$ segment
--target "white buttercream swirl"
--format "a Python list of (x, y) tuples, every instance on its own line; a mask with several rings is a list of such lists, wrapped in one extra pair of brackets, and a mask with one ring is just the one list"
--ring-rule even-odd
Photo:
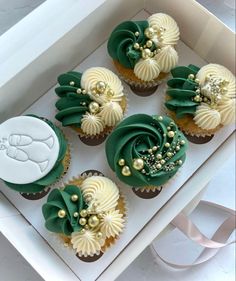
[(82, 193), (84, 198), (85, 198), (85, 202), (89, 197), (90, 199), (88, 203), (88, 208), (92, 208), (93, 204), (96, 203), (97, 205), (96, 211), (97, 213), (104, 212), (115, 209), (118, 203), (119, 196), (119, 192), (118, 188), (115, 183), (110, 180), (110, 179), (100, 176), (93, 176), (84, 180), (81, 186)]
[(215, 109), (211, 108), (208, 104), (204, 103), (200, 103), (202, 104), (197, 107), (194, 118), (195, 123), (201, 128), (205, 130), (210, 130), (216, 128), (221, 122), (221, 116), (219, 112)]
[(200, 82), (200, 85), (203, 86), (205, 82), (207, 76), (211, 75), (214, 78), (221, 78), (229, 81), (229, 83), (227, 86), (227, 92), (223, 95), (226, 97), (232, 98), (236, 98), (236, 82), (235, 77), (228, 69), (221, 65), (217, 64), (207, 64), (200, 69), (196, 76), (196, 78), (198, 78)]
[(150, 81), (155, 79), (159, 76), (160, 72), (159, 64), (158, 64), (156, 60), (152, 58), (147, 58), (149, 59), (140, 59), (135, 65), (134, 70), (134, 74), (140, 79), (144, 81)]
[[(121, 101), (123, 96), (124, 96), (122, 83), (121, 82), (117, 75), (116, 75), (111, 71), (110, 70), (103, 67), (93, 67), (88, 69), (82, 74), (81, 81), (81, 87), (86, 90), (87, 93), (90, 93), (90, 97), (94, 100), (101, 104), (103, 104), (106, 102), (110, 101), (114, 101), (118, 102)], [(105, 82), (109, 87), (109, 88), (113, 90), (114, 95), (112, 96), (108, 95), (106, 90), (103, 94), (102, 94), (97, 97), (91, 94), (91, 89), (95, 87), (98, 81), (99, 83), (100, 81)]]
[(84, 233), (78, 232), (73, 232), (71, 236), (71, 242), (73, 247), (79, 255), (79, 256), (83, 255), (84, 256), (94, 256), (92, 255), (97, 254), (101, 251), (101, 247), (104, 245), (105, 241), (104, 238), (98, 240), (96, 237), (96, 232), (93, 230), (85, 230), (85, 232)]
[[(163, 37), (163, 41), (161, 41), (161, 44), (164, 45), (176, 45), (178, 40), (179, 40), (179, 34), (180, 36), (179, 28), (177, 24), (174, 19), (170, 16), (166, 14), (162, 13), (157, 13), (152, 15), (147, 19), (149, 26), (153, 28), (154, 30), (157, 28), (164, 28), (164, 32), (162, 36)], [(155, 43), (155, 39), (156, 39), (158, 43), (158, 35), (156, 35), (157, 38), (153, 38)]]
[(84, 133), (91, 136), (100, 134), (104, 129), (105, 125), (103, 121), (100, 116), (95, 115), (88, 113), (86, 113), (81, 120), (81, 128)]
[(124, 221), (123, 216), (120, 212), (119, 214), (119, 210), (112, 210), (102, 215), (101, 221), (100, 225), (102, 233), (104, 233), (106, 237), (114, 237), (120, 234), (122, 231), (124, 227), (124, 225), (125, 219)]
[(223, 99), (222, 102), (221, 100), (217, 106), (217, 109), (219, 112), (221, 116), (221, 124), (226, 125), (230, 124), (235, 122), (235, 112), (236, 100), (234, 99)]
[(168, 73), (173, 68), (177, 65), (178, 61), (178, 54), (175, 49), (171, 46), (164, 46), (160, 51), (154, 58), (157, 62), (162, 73), (163, 72)]
[(101, 112), (98, 114), (102, 117), (101, 118), (105, 124), (105, 125), (110, 126), (115, 126), (118, 122), (122, 120), (123, 116), (123, 111), (119, 103), (111, 101), (103, 105), (102, 108)]

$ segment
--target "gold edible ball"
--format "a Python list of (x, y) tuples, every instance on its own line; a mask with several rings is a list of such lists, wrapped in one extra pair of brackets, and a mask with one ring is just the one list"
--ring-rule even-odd
[(161, 154), (157, 154), (156, 157), (158, 160), (162, 159), (162, 155)]
[(80, 219), (79, 221), (80, 225), (84, 226), (82, 225), (86, 225), (87, 221), (85, 218), (80, 218)]
[(85, 234), (86, 230), (85, 232), (85, 229), (81, 229), (80, 234), (83, 234), (81, 235)]
[(100, 240), (103, 236), (104, 235), (100, 232), (99, 231), (96, 235), (96, 239)]
[(197, 78), (196, 77), (195, 82), (199, 84), (200, 82), (201, 81)]
[(176, 146), (175, 150), (176, 148), (176, 151), (178, 151), (180, 150), (180, 146)]
[(167, 152), (167, 156), (170, 157), (174, 156), (173, 155), (171, 152)]
[(188, 77), (188, 79), (193, 80), (195, 78), (194, 74), (189, 74)]
[(149, 48), (148, 50), (147, 48), (143, 50), (142, 53), (142, 57), (143, 59), (147, 59), (151, 56), (151, 52)]
[(107, 92), (108, 97), (113, 97), (114, 95), (114, 91), (111, 89), (110, 88)]
[(126, 176), (130, 176), (131, 174), (130, 168), (127, 166), (125, 166), (123, 167), (121, 173), (122, 171), (122, 175)]
[(93, 215), (89, 218), (88, 223), (90, 227), (95, 227), (99, 224), (100, 220), (99, 219), (96, 215)]
[(76, 211), (73, 215), (75, 218), (79, 216), (79, 213), (77, 212)]
[(135, 159), (133, 161), (133, 168), (137, 170), (142, 170), (144, 166), (144, 162), (143, 159), (139, 158)]
[(158, 120), (161, 121), (163, 120), (163, 117), (162, 116), (158, 116)]
[(155, 151), (157, 151), (158, 147), (157, 146), (153, 146), (152, 150)]
[(182, 145), (186, 144), (185, 143), (185, 140), (181, 140), (180, 143)]
[(149, 27), (147, 29), (146, 27), (144, 34), (145, 32), (145, 36), (150, 39), (154, 37), (155, 32), (153, 28)]
[(163, 158), (160, 162), (162, 165), (165, 164), (165, 160)]
[(78, 93), (76, 94), (81, 94), (82, 92), (81, 88), (78, 88), (76, 92)]
[(153, 43), (151, 40), (149, 40), (146, 42), (146, 46), (149, 48), (152, 47)]
[(166, 142), (164, 146), (168, 148), (169, 146), (170, 148), (170, 143)]
[(162, 166), (159, 162), (156, 166), (157, 169), (161, 169)]
[(101, 93), (103, 93), (105, 91), (106, 87), (106, 83), (102, 81), (100, 81), (96, 83), (96, 90)]
[(79, 197), (77, 194), (73, 194), (71, 197), (71, 201), (75, 202), (78, 201)]
[(178, 160), (178, 164), (181, 165), (182, 165), (182, 160)]
[(120, 167), (121, 166), (124, 166), (125, 164), (125, 160), (123, 159), (119, 159), (118, 163)]
[(175, 134), (175, 132), (173, 131), (169, 131), (167, 134), (169, 138), (173, 138)]
[(139, 43), (134, 43), (134, 47), (136, 50), (139, 49), (140, 46)]
[(96, 102), (91, 102), (89, 105), (89, 111), (92, 113), (96, 113), (99, 111), (99, 107), (100, 108), (98, 103)]
[(80, 216), (82, 217), (86, 217), (87, 215), (87, 211), (84, 209), (80, 211)]
[(58, 213), (58, 217), (60, 218), (64, 218), (66, 215), (66, 211), (64, 210), (59, 210)]
[(70, 81), (69, 85), (72, 86), (76, 85), (75, 84), (75, 82), (74, 81)]
[(139, 32), (137, 30), (135, 33), (136, 38), (137, 37), (139, 36)]

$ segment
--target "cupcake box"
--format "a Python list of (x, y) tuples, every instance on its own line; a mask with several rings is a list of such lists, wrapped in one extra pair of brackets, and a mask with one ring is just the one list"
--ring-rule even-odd
[[(65, 1), (60, 7), (50, 7), (51, 4), (46, 2), (7, 33), (0, 38), (1, 46), (5, 46), (0, 55), (0, 61), (5, 60), (0, 67), (1, 76), (0, 86), (0, 122), (19, 113), (33, 113), (54, 121), (56, 96), (54, 91), (56, 78), (60, 74), (72, 69), (82, 72), (93, 66), (104, 66), (116, 72), (106, 50), (106, 40), (114, 26), (127, 19), (141, 19), (146, 19), (151, 13), (164, 12), (171, 15), (178, 22), (182, 40), (177, 47), (180, 60), (178, 65), (186, 65), (190, 63), (202, 66), (210, 62), (220, 63), (233, 71), (234, 52), (233, 47), (234, 34), (218, 20), (195, 1), (188, 1), (184, 7), (172, 0), (164, 1), (146, 1), (145, 9), (149, 12), (144, 11), (143, 1), (118, 1), (107, 1), (94, 1), (92, 6), (84, 2), (84, 9), (78, 9), (77, 5), (82, 4)], [(114, 280), (135, 258), (168, 224), (203, 188), (213, 175), (233, 148), (233, 126), (228, 126), (219, 131), (209, 143), (199, 145), (190, 143), (185, 164), (173, 179), (164, 185), (159, 195), (152, 199), (142, 199), (134, 195), (132, 191), (117, 179), (105, 160), (105, 143), (92, 148), (82, 143), (75, 132), (68, 128), (62, 130), (71, 144), (71, 164), (65, 179), (69, 180), (73, 176), (79, 175), (84, 171), (94, 169), (115, 181), (126, 198), (128, 211), (126, 228), (118, 241), (99, 259), (93, 263), (86, 263), (78, 259), (70, 248), (64, 247), (59, 239), (44, 228), (44, 220), (40, 209), (48, 197), (35, 201), (28, 201), (0, 183), (0, 230), (46, 281), (53, 275), (58, 280)], [(158, 90), (158, 94), (147, 97), (136, 97), (128, 87), (128, 105), (127, 116), (135, 113), (164, 114), (163, 97), (165, 86), (161, 85)], [(41, 15), (47, 16), (41, 26), (42, 30), (33, 36), (25, 26), (34, 24)], [(61, 14), (54, 22), (49, 24), (52, 13)], [(223, 37), (228, 44), (223, 49), (219, 39)], [(10, 38), (14, 35), (18, 43), (13, 46)], [(55, 32), (55, 24), (58, 33), (48, 37), (52, 28)], [(17, 39), (17, 33), (24, 29), (24, 35)], [(17, 229), (17, 236), (13, 235), (12, 229)], [(19, 53), (13, 52), (16, 46)], [(32, 47), (36, 53), (29, 52)], [(27, 36), (32, 39), (27, 41)]]

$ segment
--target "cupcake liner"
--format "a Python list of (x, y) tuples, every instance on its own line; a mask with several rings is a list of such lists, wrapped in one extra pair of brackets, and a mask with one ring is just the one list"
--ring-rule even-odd
[(154, 187), (156, 186), (147, 186), (149, 187), (137, 188), (133, 187), (132, 190), (137, 196), (143, 199), (151, 199), (159, 195), (162, 190), (162, 186)]
[(51, 189), (50, 187), (45, 187), (41, 192), (33, 193), (25, 193), (23, 192), (19, 194), (24, 198), (28, 200), (33, 200), (33, 201), (41, 199), (47, 195)]
[[(101, 247), (101, 251), (97, 251), (95, 254), (87, 255), (81, 255), (80, 253), (76, 253), (76, 256), (81, 260), (85, 262), (93, 262), (99, 259), (107, 249), (114, 245), (119, 238), (122, 233), (120, 235), (113, 237), (106, 238), (105, 241), (104, 245)], [(85, 179), (90, 177), (93, 176), (104, 176), (100, 171), (94, 170), (89, 170), (82, 172), (79, 177), (74, 177), (66, 183), (63, 185), (65, 186), (68, 184), (73, 185), (73, 184), (79, 187)], [(126, 222), (127, 218), (127, 203), (124, 196), (120, 193), (116, 210), (119, 210), (122, 215), (123, 213), (123, 218)], [(67, 237), (63, 235), (59, 235), (62, 240), (67, 247), (71, 247), (72, 249), (72, 243), (71, 245), (70, 237)], [(125, 227), (124, 228), (122, 232), (124, 231)]]
[[(163, 106), (163, 110), (165, 113), (167, 115), (174, 120), (174, 121), (178, 126), (179, 128), (184, 134), (189, 141), (196, 144), (201, 144), (208, 143), (213, 138), (215, 133), (222, 127), (222, 125), (218, 125), (215, 129), (209, 130), (204, 130), (197, 126), (194, 121), (192, 116), (190, 115), (187, 116), (183, 118), (177, 118), (175, 112), (171, 111), (166, 108), (164, 104), (168, 99), (168, 95), (167, 97), (166, 92), (163, 96), (163, 100), (162, 104)], [(166, 85), (166, 88), (162, 90), (164, 91), (165, 89), (165, 93), (168, 87)]]

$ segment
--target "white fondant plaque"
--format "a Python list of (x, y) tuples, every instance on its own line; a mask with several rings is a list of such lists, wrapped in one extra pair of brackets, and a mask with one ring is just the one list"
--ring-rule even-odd
[(9, 119), (0, 125), (0, 178), (6, 181), (17, 184), (24, 184), (31, 183), (40, 179), (47, 175), (53, 168), (57, 160), (59, 152), (59, 141), (53, 129), (45, 122), (37, 118), (28, 116), (21, 116)]

